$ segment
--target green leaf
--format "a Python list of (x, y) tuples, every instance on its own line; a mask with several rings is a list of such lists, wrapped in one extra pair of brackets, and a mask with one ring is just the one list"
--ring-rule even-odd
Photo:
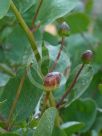
[(6, 46), (7, 44), (6, 48), (8, 48), (8, 51), (6, 51), (5, 56), (7, 60), (11, 65), (15, 66), (19, 65), (17, 66), (24, 64), (28, 62), (28, 60), (32, 54), (28, 39), (27, 38), (25, 34), (21, 28), (20, 26), (16, 25), (17, 26), (13, 27), (13, 31), (8, 36), (5, 42)]
[(4, 129), (0, 128), (0, 136), (21, 136), (17, 134), (18, 133), (12, 132), (8, 132)]
[[(62, 50), (61, 55), (59, 59), (56, 67), (54, 71), (58, 71), (62, 73), (63, 73), (66, 68), (69, 67), (70, 67), (70, 59), (68, 54), (67, 54), (63, 51)], [(49, 51), (49, 55), (51, 60), (50, 63), (50, 68), (52, 66), (57, 56), (60, 49), (60, 44), (59, 46), (55, 46), (47, 45), (49, 46), (45, 46), (47, 47)]]
[(7, 132), (8, 133), (0, 133), (1, 136), (21, 136), (15, 133), (11, 133)]
[[(1, 64), (3, 61), (4, 63), (5, 57), (4, 51), (1, 45), (0, 46), (0, 60)], [(0, 41), (1, 43), (1, 38), (2, 34), (0, 32), (1, 37), (0, 35)], [(1, 27), (1, 23), (0, 25)], [(1, 28), (0, 27), (0, 29), (1, 29)]]
[(99, 84), (99, 90), (102, 95), (102, 84)]
[(79, 31), (79, 33), (87, 30), (88, 26), (90, 22), (89, 17), (84, 13), (73, 13), (71, 14), (67, 17), (65, 19), (69, 25), (71, 29), (71, 33), (78, 33)]
[(41, 67), (41, 71), (44, 76), (48, 73), (49, 65), (49, 53), (47, 48), (46, 47), (44, 41), (42, 44), (42, 58)]
[(0, 71), (4, 72), (4, 73), (9, 75), (10, 76), (15, 76), (15, 75), (10, 67), (9, 67), (5, 64), (0, 63)]
[(100, 133), (98, 132), (102, 130), (102, 112), (100, 116), (98, 113), (97, 117), (93, 126), (93, 130), (94, 130), (98, 133)]
[(46, 110), (41, 118), (35, 131), (34, 136), (51, 136), (52, 134), (52, 133), (54, 126), (54, 122), (56, 117), (57, 111), (55, 108), (50, 108)]
[(92, 50), (93, 45), (97, 44), (98, 41), (97, 41), (96, 37), (88, 33), (85, 33), (81, 34), (74, 34), (67, 38), (66, 43), (64, 50), (66, 53), (67, 54), (70, 56), (72, 64), (72, 69), (76, 67), (79, 63), (83, 63), (81, 61), (81, 55), (84, 51), (89, 49)]
[[(82, 93), (86, 93), (85, 92), (89, 86), (93, 78), (93, 74), (94, 76), (92, 66), (88, 65), (87, 65), (85, 66), (84, 67), (84, 68), (81, 72), (77, 81), (75, 85), (71, 91), (68, 96), (68, 104), (69, 104), (77, 99), (82, 95), (84, 94)], [(76, 67), (74, 71), (73, 71), (71, 76), (70, 77), (70, 82), (68, 78), (68, 80), (66, 84), (67, 89), (69, 85), (73, 79), (74, 79), (77, 72), (80, 68), (80, 64), (78, 67)]]
[(2, 87), (6, 85), (10, 78), (9, 76), (5, 74), (0, 72), (0, 87)]
[[(20, 96), (18, 100), (14, 114), (14, 119), (16, 119), (16, 120), (21, 122), (23, 120), (29, 118), (29, 117), (34, 111), (34, 109), (40, 97), (42, 92), (41, 89), (40, 89), (33, 85), (32, 84), (29, 80), (27, 76), (24, 82), (23, 88), (22, 88)], [(5, 100), (7, 101), (3, 104), (3, 105), (0, 111), (2, 115), (6, 118), (7, 118), (13, 102), (15, 99), (16, 94), (21, 80), (23, 73), (24, 75), (23, 70), (19, 70), (19, 73), (18, 71), (17, 77), (10, 79), (9, 81), (5, 87), (1, 96), (0, 101)]]
[(102, 64), (102, 58), (101, 60), (102, 56), (102, 44), (101, 44), (96, 48), (95, 57), (95, 62), (98, 64)]
[(30, 68), (27, 73), (28, 75), (28, 77), (31, 83), (38, 88), (38, 89), (43, 90), (43, 77), (41, 71), (39, 70), (39, 66), (35, 63), (34, 62)]
[(9, 9), (10, 5), (10, 0), (0, 0), (0, 19), (2, 19), (7, 13)]
[(96, 106), (95, 102), (91, 99), (87, 99), (83, 100), (78, 100), (74, 101), (71, 105), (61, 111), (62, 117), (65, 122), (68, 121), (74, 121), (81, 122), (85, 124), (85, 127), (82, 129), (80, 130), (83, 132), (85, 132), (89, 130), (93, 124), (96, 118), (96, 112), (97, 114)]
[(43, 37), (45, 41), (46, 41), (52, 45), (54, 46), (58, 45), (59, 38), (58, 37), (51, 34), (47, 32), (44, 32), (44, 33)]
[(94, 0), (90, 0), (86, 2), (85, 6), (85, 10), (88, 14), (89, 13), (91, 12), (94, 5)]
[(0, 109), (1, 107), (5, 102), (6, 101), (2, 101), (1, 103), (0, 101)]
[(51, 23), (57, 19), (65, 15), (71, 11), (77, 6), (78, 2), (78, 0), (70, 0), (72, 1), (68, 0), (44, 0), (42, 5), (38, 16), (38, 20), (42, 21), (41, 22), (41, 24), (46, 24)]
[(56, 126), (53, 131), (53, 132), (52, 136), (67, 136), (67, 135), (64, 130), (59, 129), (61, 128), (56, 128)]
[(30, 9), (36, 2), (36, 0), (13, 0), (15, 4), (19, 10), (19, 11), (23, 13)]
[(98, 87), (98, 86), (101, 82), (102, 78), (102, 71), (98, 71), (94, 76), (92, 81), (88, 89), (82, 97), (84, 98), (89, 97), (93, 99), (94, 99), (97, 104), (98, 109), (99, 108), (102, 108), (102, 94)]
[(75, 132), (80, 132), (78, 131), (84, 127), (84, 124), (80, 122), (77, 122), (73, 121), (71, 122), (67, 122), (61, 125), (60, 128), (65, 130), (67, 134), (71, 135), (72, 134), (77, 133)]

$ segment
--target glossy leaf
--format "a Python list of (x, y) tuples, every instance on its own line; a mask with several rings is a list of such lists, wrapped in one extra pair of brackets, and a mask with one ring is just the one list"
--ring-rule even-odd
[(92, 128), (92, 130), (96, 132), (97, 134), (101, 131), (102, 127), (102, 109), (100, 113), (99, 110), (96, 118), (96, 119)]
[(15, 76), (14, 71), (13, 73), (12, 69), (5, 64), (0, 63), (0, 71), (1, 71), (10, 76)]
[(102, 73), (100, 70), (99, 72), (97, 72), (94, 76), (92, 81), (89, 87), (85, 93), (83, 94), (82, 98), (90, 97), (90, 98), (94, 99), (97, 104), (98, 109), (99, 108), (102, 108), (102, 101), (101, 103), (102, 98), (102, 94), (100, 90), (99, 89), (99, 84), (101, 83)]
[(10, 78), (9, 76), (5, 74), (0, 72), (0, 87), (2, 87), (6, 85)]
[(58, 45), (58, 41), (59, 41), (58, 37), (51, 34), (47, 32), (45, 32), (43, 37), (45, 41), (46, 41), (50, 44), (54, 46)]
[(68, 133), (70, 135), (75, 133), (81, 130), (84, 126), (84, 124), (80, 122), (76, 122), (72, 121), (73, 122), (67, 122), (61, 125), (60, 128), (65, 130), (68, 136)]
[(65, 122), (66, 121), (76, 121), (81, 122), (85, 124), (85, 126), (82, 130), (81, 128), (81, 131), (85, 132), (89, 130), (93, 124), (95, 120), (97, 111), (96, 110), (96, 105), (94, 101), (90, 99), (85, 99), (87, 100), (78, 100), (74, 101), (71, 105), (66, 108), (62, 110), (62, 116)]
[(79, 32), (80, 33), (87, 30), (88, 26), (90, 22), (89, 18), (86, 14), (82, 13), (73, 13), (71, 14), (66, 18), (65, 19), (69, 25), (71, 29), (71, 33), (78, 33)]
[(46, 47), (45, 43), (43, 41), (42, 46), (42, 58), (41, 67), (41, 71), (44, 77), (48, 72), (49, 66), (49, 53), (47, 48)]
[(66, 132), (65, 131), (60, 129), (61, 128), (57, 128), (55, 127), (53, 131), (53, 132), (52, 136), (67, 136)]
[(101, 60), (102, 54), (102, 45), (99, 45), (96, 50), (95, 55), (94, 59), (95, 57), (95, 62), (98, 64), (102, 64), (102, 58)]
[(9, 9), (10, 5), (10, 0), (0, 0), (0, 19), (4, 17), (7, 13)]
[[(74, 34), (67, 38), (64, 50), (65, 50), (66, 54), (68, 54), (70, 56), (72, 64), (72, 69), (76, 67), (79, 63), (83, 63), (81, 61), (81, 56), (83, 52), (86, 52), (84, 51), (88, 49), (92, 50), (92, 49), (97, 42), (98, 42), (96, 37), (88, 33), (83, 33), (81, 34), (77, 33), (79, 34)], [(95, 54), (94, 55), (95, 57)]]
[(6, 44), (6, 48), (9, 50), (5, 51), (5, 55), (6, 59), (10, 64), (14, 66), (17, 65), (15, 66), (19, 65), (17, 66), (27, 63), (30, 57), (31, 55), (32, 57), (31, 47), (30, 49), (29, 41), (28, 41), (26, 36), (22, 29), (17, 25), (13, 28), (13, 29), (11, 33), (10, 34), (6, 39), (5, 44)]
[(48, 136), (46, 135), (51, 136), (52, 134), (52, 132), (54, 127), (54, 123), (56, 116), (57, 112), (55, 108), (50, 108), (46, 110), (40, 120), (36, 130), (35, 131), (34, 135), (32, 136)]
[[(63, 73), (65, 69), (69, 66), (70, 68), (71, 63), (70, 65), (70, 60), (69, 55), (62, 51), (61, 54), (60, 58), (59, 59), (56, 67), (54, 71), (58, 71), (62, 73)], [(49, 51), (49, 55), (51, 60), (50, 63), (50, 68), (52, 66), (57, 56), (60, 49), (60, 45), (58, 46), (54, 46), (56, 47), (49, 45), (47, 47)]]
[[(35, 105), (36, 107), (37, 102), (39, 99), (41, 94), (41, 90), (37, 88), (33, 85), (32, 84), (26, 76), (26, 78), (24, 82), (23, 88), (22, 88), (20, 96), (18, 101), (17, 104), (14, 114), (14, 119), (18, 120), (16, 121), (21, 121), (28, 118), (34, 111)], [(5, 87), (1, 96), (0, 101), (5, 100), (7, 101), (3, 104), (3, 105), (0, 112), (2, 113), (5, 118), (7, 118), (9, 114), (10, 110), (11, 107), (13, 102), (15, 99), (16, 93), (18, 89), (23, 73), (24, 74), (22, 70), (21, 69), (17, 75), (17, 77), (10, 79), (6, 86)]]
[(20, 12), (24, 13), (25, 12), (33, 6), (36, 2), (36, 0), (19, 0), (21, 1), (17, 0), (13, 0)]
[[(42, 21), (41, 22), (41, 24), (46, 24), (51, 23), (57, 19), (67, 14), (75, 8), (78, 3), (78, 0), (70, 0), (72, 1), (68, 0), (44, 0), (42, 5), (38, 16), (38, 20)], [(49, 15), (48, 13), (49, 11)]]
[[(93, 74), (94, 76), (92, 66), (88, 65), (87, 65), (85, 66), (84, 67), (81, 73), (80, 74), (78, 79), (75, 85), (71, 91), (68, 96), (68, 104), (69, 104), (77, 99), (82, 95), (83, 95), (83, 92), (84, 94), (90, 84), (93, 78)], [(82, 66), (78, 66), (72, 73), (71, 77), (70, 78), (70, 82), (69, 80), (67, 81), (66, 85), (67, 89), (69, 85), (73, 79), (74, 79), (77, 72), (80, 68)]]

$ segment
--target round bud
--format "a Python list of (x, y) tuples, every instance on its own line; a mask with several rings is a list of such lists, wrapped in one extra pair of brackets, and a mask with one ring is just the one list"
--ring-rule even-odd
[(82, 55), (82, 60), (84, 64), (89, 64), (91, 61), (93, 56), (93, 52), (90, 50), (86, 50)]
[(69, 36), (70, 32), (70, 28), (69, 25), (65, 22), (63, 22), (63, 23), (59, 25), (58, 29), (58, 33), (61, 37), (64, 36)]
[(45, 76), (44, 81), (44, 89), (47, 91), (52, 91), (56, 89), (59, 85), (61, 80), (61, 74), (58, 72), (53, 72), (49, 73)]

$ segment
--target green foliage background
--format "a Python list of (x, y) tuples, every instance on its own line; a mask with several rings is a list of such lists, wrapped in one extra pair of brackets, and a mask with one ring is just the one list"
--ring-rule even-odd
[[(40, 26), (38, 30), (32, 35), (35, 37), (37, 45), (41, 58), (39, 65), (38, 64), (35, 57), (29, 41), (26, 34), (20, 25), (15, 16), (11, 8), (11, 0), (0, 0), (0, 136), (80, 136), (102, 136), (102, 11), (101, 9), (102, 1), (98, 0), (44, 0), (38, 15), (35, 24), (37, 25), (40, 21)], [(89, 49), (93, 51), (94, 57), (90, 65), (86, 65), (79, 77), (77, 82), (71, 92), (68, 96), (66, 101), (66, 105), (63, 109), (59, 110), (59, 114), (63, 120), (61, 126), (57, 127), (55, 122), (58, 111), (53, 107), (48, 108), (39, 119), (34, 117), (38, 103), (43, 93), (43, 77), (47, 74), (57, 55), (60, 47), (59, 41), (61, 40), (57, 32), (53, 34), (48, 31), (44, 28), (51, 23), (56, 29), (59, 23), (65, 20), (69, 25), (71, 29), (70, 36), (65, 38), (64, 47), (59, 60), (57, 66), (54, 71), (62, 72), (62, 80), (60, 86), (53, 94), (57, 102), (68, 87), (74, 77), (80, 66), (81, 62), (81, 55), (85, 50)], [(32, 20), (36, 11), (37, 7), (39, 3), (39, 0), (13, 0), (17, 8), (23, 17), (30, 30), (32, 24)], [(14, 100), (22, 77), (26, 69), (32, 62), (32, 64), (27, 73), (18, 102), (11, 121), (12, 127), (11, 131), (7, 131), (5, 126), (5, 122), (8, 118), (11, 106)]]

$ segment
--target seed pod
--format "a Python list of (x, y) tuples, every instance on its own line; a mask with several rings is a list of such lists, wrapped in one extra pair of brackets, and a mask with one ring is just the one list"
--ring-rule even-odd
[(63, 22), (63, 23), (59, 25), (58, 29), (58, 33), (61, 37), (64, 36), (69, 36), (70, 32), (70, 28), (69, 25), (65, 22)]
[(89, 64), (91, 61), (93, 56), (93, 52), (90, 50), (86, 50), (82, 55), (82, 60), (84, 64)]
[(58, 72), (53, 72), (49, 73), (45, 76), (44, 81), (44, 89), (47, 91), (52, 91), (56, 89), (59, 85), (61, 80), (61, 74)]

